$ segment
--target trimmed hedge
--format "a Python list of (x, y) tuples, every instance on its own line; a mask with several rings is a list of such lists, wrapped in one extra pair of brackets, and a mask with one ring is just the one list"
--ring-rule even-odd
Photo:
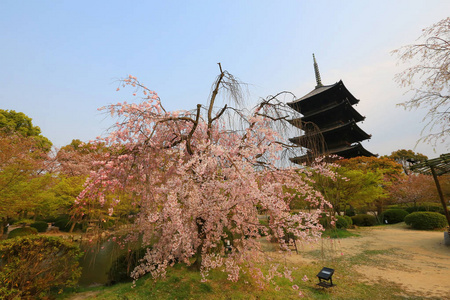
[(353, 222), (351, 217), (346, 215), (345, 215), (342, 217), (346, 219), (348, 224), (349, 224), (349, 226), (353, 225)]
[(407, 207), (405, 210), (410, 213), (415, 212), (437, 212), (443, 214), (444, 214), (444, 210), (442, 206), (438, 205), (422, 205), (418, 206), (412, 207)]
[[(336, 219), (336, 227), (339, 229), (347, 229), (351, 224), (352, 226), (351, 219), (352, 218), (348, 217), (346, 218), (341, 216), (337, 216)], [(348, 220), (348, 219), (350, 219), (350, 224)]]
[(30, 227), (19, 227), (21, 228), (17, 228), (10, 231), (8, 235), (8, 239), (19, 237), (22, 237), (30, 235), (36, 235), (38, 234), (38, 230), (36, 228)]
[(388, 209), (381, 214), (381, 222), (384, 224), (394, 224), (398, 223), (403, 222), (405, 217), (409, 214), (408, 211), (400, 209)]
[(76, 285), (81, 274), (81, 270), (78, 262), (81, 252), (78, 247), (68, 242), (56, 237), (37, 236), (31, 236), (4, 241), (0, 243), (0, 255), (1, 259), (0, 264), (0, 299), (51, 299), (50, 294), (51, 289), (67, 287)]
[(435, 212), (413, 212), (405, 217), (405, 223), (415, 229), (428, 230), (447, 227), (448, 225), (446, 217), (439, 213)]
[(36, 222), (30, 225), (30, 227), (36, 228), (38, 232), (46, 232), (48, 228), (48, 223), (44, 221), (36, 221)]
[(352, 207), (349, 208), (345, 210), (345, 215), (351, 217), (356, 215), (355, 209)]
[(341, 229), (345, 229), (352, 225), (352, 221), (350, 217), (346, 216), (336, 216), (334, 219), (334, 225), (330, 224), (332, 219), (329, 215), (328, 217), (325, 217), (319, 218), (319, 222), (325, 229), (329, 229), (335, 227)]
[(332, 227), (331, 224), (331, 217), (322, 217), (318, 219), (320, 224), (322, 225), (324, 229), (328, 229)]
[(358, 214), (358, 215), (351, 217), (353, 224), (357, 226), (373, 226), (377, 224), (377, 221), (375, 216), (366, 214)]

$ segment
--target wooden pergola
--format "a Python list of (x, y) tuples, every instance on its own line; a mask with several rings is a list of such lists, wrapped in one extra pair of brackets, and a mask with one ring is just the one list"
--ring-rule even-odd
[(411, 166), (410, 169), (411, 170), (419, 173), (433, 176), (439, 196), (441, 202), (449, 225), (450, 225), (450, 217), (446, 202), (445, 202), (441, 187), (438, 178), (438, 176), (445, 174), (450, 172), (450, 153), (440, 155), (438, 158), (426, 160), (425, 161)]

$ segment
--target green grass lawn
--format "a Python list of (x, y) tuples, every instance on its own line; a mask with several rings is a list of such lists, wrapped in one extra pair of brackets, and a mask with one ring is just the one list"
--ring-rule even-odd
[[(107, 287), (99, 287), (80, 289), (60, 295), (57, 299), (178, 299), (298, 299), (300, 290), (304, 299), (350, 299), (354, 300), (361, 299), (379, 300), (400, 299), (422, 299), (406, 293), (398, 286), (389, 282), (369, 282), (367, 277), (364, 281), (356, 270), (359, 266), (378, 259), (382, 255), (388, 255), (396, 249), (384, 251), (366, 251), (356, 257), (328, 259), (319, 253), (308, 253), (312, 257), (317, 256), (314, 263), (297, 265), (287, 262), (279, 262), (282, 264), (287, 263), (290, 268), (296, 268), (293, 272), (294, 282), (281, 278), (275, 280), (276, 285), (268, 282), (262, 289), (248, 274), (242, 274), (240, 282), (234, 283), (227, 280), (227, 274), (218, 270), (212, 271), (207, 282), (201, 282), (201, 277), (198, 271), (191, 270), (181, 263), (169, 269), (166, 278), (155, 281), (148, 275), (138, 280), (134, 288), (131, 283), (122, 283)], [(336, 286), (326, 289), (318, 287), (316, 275), (325, 266), (335, 269), (333, 280)], [(334, 231), (337, 236), (349, 236), (342, 231)], [(292, 289), (293, 284), (299, 286), (299, 291)], [(306, 282), (302, 280), (305, 275), (309, 278)]]
[(344, 229), (339, 229), (336, 228), (332, 229), (328, 229), (323, 232), (322, 237), (338, 238), (342, 238), (355, 237), (359, 236), (359, 235), (348, 231)]
[[(123, 283), (108, 287), (99, 287), (79, 290), (77, 295), (68, 293), (61, 295), (60, 299), (71, 299), (74, 295), (79, 297), (75, 299), (213, 299), (299, 299), (299, 292), (292, 288), (292, 284), (298, 285), (305, 299), (369, 299), (373, 300), (380, 299), (418, 299), (404, 293), (399, 287), (387, 282), (379, 282), (371, 284), (360, 281), (359, 275), (342, 262), (336, 262), (326, 266), (336, 269), (333, 279), (335, 287), (324, 289), (317, 286), (317, 280), (315, 276), (322, 267), (317, 263), (301, 266), (293, 272), (295, 278), (293, 283), (284, 278), (276, 280), (279, 290), (272, 284), (268, 284), (262, 289), (250, 278), (245, 275), (238, 283), (232, 283), (226, 279), (226, 274), (219, 271), (212, 272), (208, 282), (201, 282), (201, 278), (198, 272), (190, 270), (184, 266), (179, 265), (169, 270), (166, 279), (155, 281), (149, 276), (139, 279), (134, 289), (131, 283)], [(301, 280), (305, 274), (310, 279), (305, 282)]]
[[(324, 231), (321, 250), (315, 250), (298, 254), (311, 258), (313, 262), (294, 265), (289, 259), (277, 262), (282, 266), (287, 265), (293, 272), (294, 282), (284, 278), (277, 278), (273, 283), (268, 283), (262, 288), (247, 274), (242, 274), (239, 282), (234, 283), (227, 280), (227, 274), (219, 270), (211, 271), (207, 282), (201, 282), (200, 272), (191, 269), (182, 264), (178, 264), (168, 270), (166, 278), (155, 281), (148, 275), (138, 280), (134, 288), (131, 283), (122, 283), (107, 287), (103, 286), (88, 288), (81, 288), (58, 295), (58, 299), (68, 299), (72, 300), (87, 299), (237, 299), (299, 299), (299, 291), (301, 291), (303, 299), (350, 299), (354, 300), (363, 299), (377, 300), (404, 299), (424, 299), (406, 292), (399, 286), (394, 283), (386, 281), (373, 281), (369, 278), (364, 278), (357, 270), (359, 266), (376, 264), (378, 265), (395, 264), (396, 248), (385, 250), (367, 250), (353, 256), (342, 256), (336, 253), (336, 248), (328, 245), (336, 245), (332, 240), (350, 237), (358, 237), (358, 234), (342, 229), (333, 229)], [(318, 280), (316, 275), (324, 266), (335, 269), (333, 280), (336, 286), (326, 289), (317, 286)], [(263, 251), (274, 253), (278, 251), (275, 245), (264, 240), (261, 241)], [(297, 285), (300, 290), (293, 290), (292, 285)], [(268, 262), (262, 269), (270, 268)], [(301, 280), (305, 275), (309, 278), (305, 281)]]

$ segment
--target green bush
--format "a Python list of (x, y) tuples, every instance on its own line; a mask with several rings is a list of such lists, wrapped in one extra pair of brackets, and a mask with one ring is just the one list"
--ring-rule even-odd
[[(54, 226), (58, 227), (59, 230), (65, 232), (69, 232), (72, 225), (72, 222), (69, 216), (65, 215), (63, 216), (58, 217), (54, 223)], [(77, 223), (74, 227), (74, 230), (80, 230), (82, 229), (82, 225)]]
[(448, 225), (446, 217), (439, 213), (435, 212), (413, 212), (405, 217), (405, 223), (415, 229), (429, 230), (434, 229), (447, 227)]
[(332, 225), (332, 219), (329, 215), (328, 217), (323, 217), (319, 218), (319, 223), (326, 229), (328, 229), (336, 227), (340, 229), (345, 229), (352, 225), (352, 221), (351, 221), (350, 217), (337, 216), (334, 218), (334, 222)]
[(421, 205), (419, 206), (407, 207), (405, 210), (410, 213), (415, 212), (437, 212), (443, 214), (444, 214), (444, 210), (442, 206), (438, 205)]
[(46, 232), (48, 228), (48, 223), (44, 221), (38, 221), (36, 222), (31, 224), (30, 227), (35, 228), (36, 228), (38, 232)]
[(37, 236), (31, 236), (10, 240), (6, 240), (0, 243), (0, 299), (48, 299), (50, 290), (53, 289), (67, 287), (76, 285), (81, 273), (78, 263), (80, 252), (78, 247), (68, 242), (56, 237)]
[(38, 234), (38, 230), (36, 228), (30, 227), (19, 227), (21, 228), (17, 228), (10, 231), (8, 235), (8, 239), (19, 237), (22, 237), (30, 235), (34, 235)]
[(319, 223), (324, 227), (322, 228), (328, 229), (332, 227), (331, 224), (331, 218), (329, 217), (322, 217), (320, 218), (319, 219)]
[(373, 226), (377, 224), (377, 221), (375, 216), (366, 214), (359, 214), (352, 217), (351, 218), (354, 225), (359, 226)]
[(351, 217), (356, 215), (355, 211), (356, 210), (352, 207), (349, 208), (345, 210), (345, 215)]
[[(346, 229), (352, 224), (348, 222), (347, 218), (341, 216), (337, 216), (336, 221), (336, 227), (340, 229)], [(351, 221), (351, 218), (350, 219)]]
[(346, 215), (345, 215), (342, 217), (346, 219), (349, 226), (349, 228), (352, 224), (353, 226), (353, 222), (351, 217)]
[(381, 216), (381, 222), (384, 224), (394, 224), (398, 223), (403, 222), (405, 217), (409, 214), (406, 210), (398, 209), (389, 209), (385, 211), (384, 211)]

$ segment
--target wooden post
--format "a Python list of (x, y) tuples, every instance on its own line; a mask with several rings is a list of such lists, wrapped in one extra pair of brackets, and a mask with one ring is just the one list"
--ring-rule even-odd
[(450, 225), (450, 216), (447, 208), (447, 204), (445, 202), (441, 188), (438, 180), (437, 175), (435, 171), (433, 166), (430, 165), (430, 169), (431, 171), (436, 185), (440, 199), (443, 206), (444, 212), (447, 219), (448, 225)]

